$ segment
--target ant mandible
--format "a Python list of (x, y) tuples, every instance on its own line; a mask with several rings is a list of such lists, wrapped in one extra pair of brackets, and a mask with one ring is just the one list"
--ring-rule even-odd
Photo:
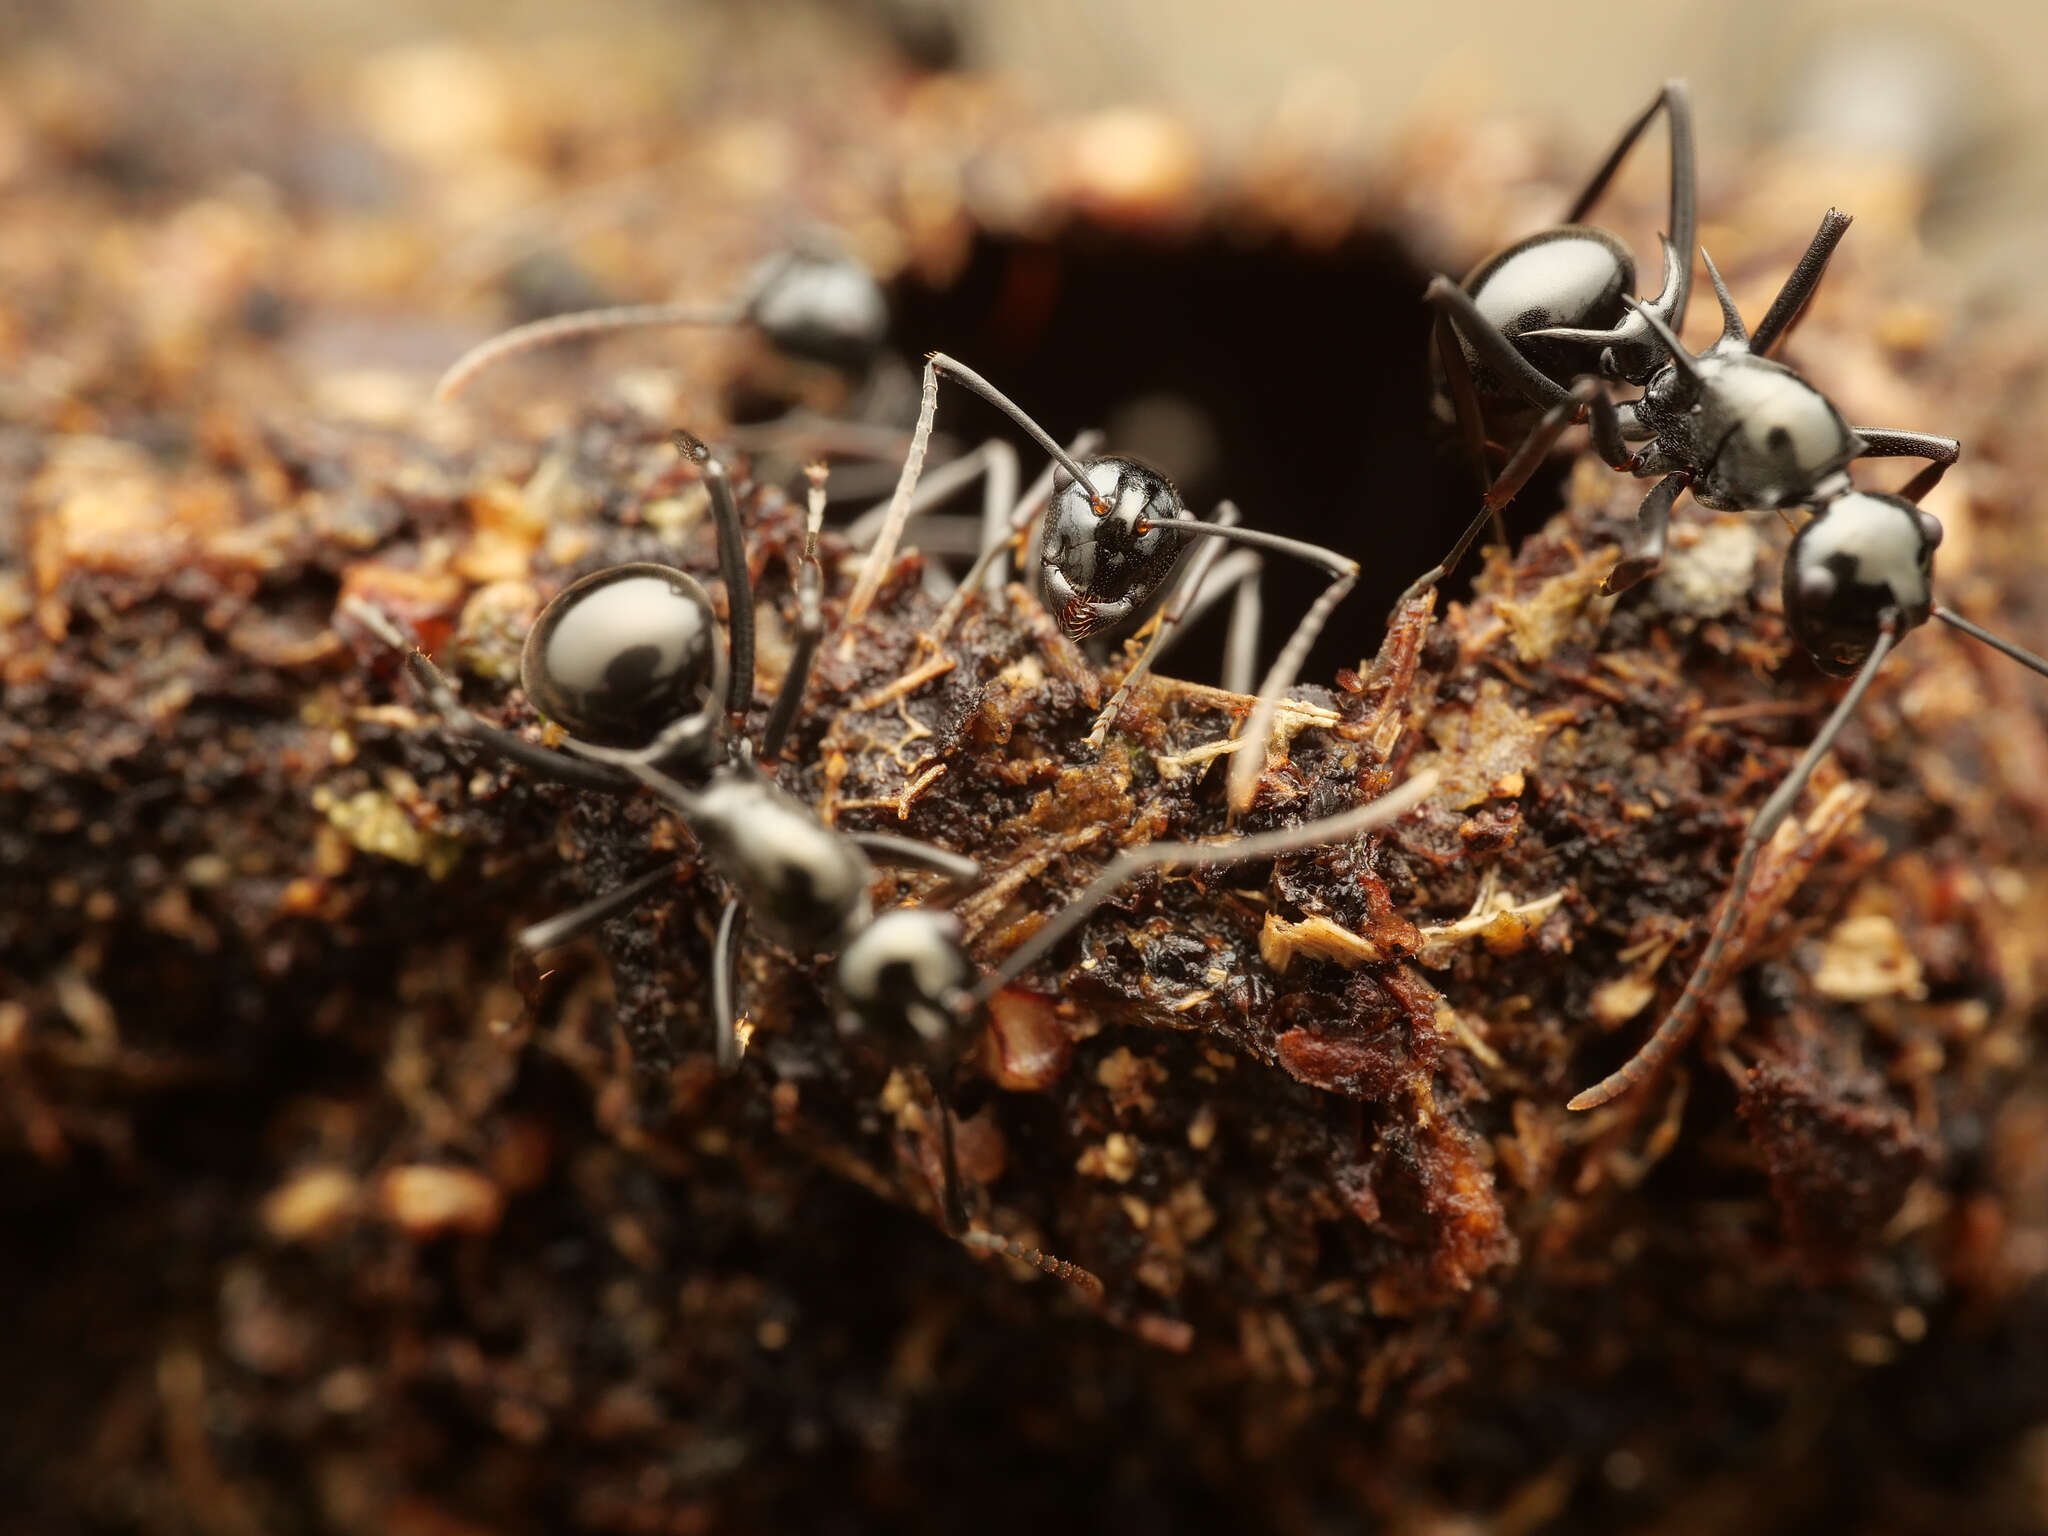
[[(874, 596), (915, 503), (924, 454), (935, 420), (939, 378), (953, 378), (1008, 415), (1052, 458), (1054, 469), (1039, 556), (1039, 596), (1070, 640), (1126, 636), (1158, 613), (1158, 626), (1092, 725), (1088, 743), (1099, 747), (1138, 681), (1150, 670), (1212, 573), (1221, 586), (1226, 573), (1190, 556), (1197, 536), (1288, 555), (1324, 568), (1331, 581), (1302, 617), (1266, 674), (1242, 733), (1228, 783), (1233, 813), (1249, 807), (1279, 704), (1326, 619), (1358, 579), (1358, 562), (1321, 546), (1241, 526), (1233, 503), (1222, 502), (1209, 522), (1196, 518), (1165, 474), (1126, 455), (1076, 458), (980, 373), (936, 351), (926, 360), (919, 417), (894, 497), (848, 605), (848, 620), (857, 619)], [(932, 631), (941, 639), (967, 596), (975, 590), (994, 561), (1037, 515), (1036, 503), (1026, 497), (1006, 527), (991, 537)], [(1241, 601), (1228, 654), (1248, 656), (1245, 615), (1256, 613), (1255, 603)], [(1259, 567), (1255, 560), (1233, 568), (1229, 581), (1255, 591)]]
[[(373, 633), (403, 652), (445, 727), (537, 776), (606, 794), (648, 789), (677, 812), (728, 893), (719, 919), (712, 963), (718, 1057), (726, 1072), (737, 1068), (741, 1052), (736, 979), (742, 919), (750, 917), (772, 943), (792, 955), (834, 955), (841, 1030), (877, 1029), (914, 1035), (921, 1044), (941, 1130), (944, 1226), (969, 1246), (1024, 1260), (1100, 1295), (1100, 1282), (1085, 1270), (991, 1233), (968, 1230), (955, 1154), (952, 1112), (937, 1089), (960, 1065), (962, 1037), (995, 993), (1016, 980), (1139, 870), (1159, 867), (1224, 865), (1351, 838), (1395, 820), (1431, 792), (1435, 775), (1424, 773), (1368, 805), (1301, 825), (1215, 844), (1156, 843), (1128, 849), (1111, 861), (1081, 899), (1064, 907), (995, 971), (979, 979), (953, 913), (916, 905), (875, 913), (871, 895), (875, 861), (934, 872), (957, 891), (980, 879), (976, 860), (916, 839), (830, 828), (762, 769), (742, 732), (754, 690), (753, 604), (740, 516), (725, 466), (701, 441), (679, 431), (676, 445), (701, 468), (713, 511), (730, 627), (720, 627), (710, 596), (690, 574), (640, 562), (596, 571), (570, 584), (544, 607), (523, 644), (520, 684), (537, 710), (566, 733), (563, 752), (536, 745), (467, 711), (440, 670), (368, 603), (350, 598), (347, 609)], [(763, 757), (778, 753), (824, 631), (816, 541), (825, 499), (816, 475), (799, 587), (799, 636), (764, 730)], [(522, 948), (551, 948), (635, 907), (670, 877), (667, 863), (521, 934)]]

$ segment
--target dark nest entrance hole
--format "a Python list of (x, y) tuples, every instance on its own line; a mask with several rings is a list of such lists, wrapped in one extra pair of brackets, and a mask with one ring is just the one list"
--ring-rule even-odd
[[(1083, 228), (1049, 243), (982, 237), (960, 279), (941, 290), (905, 282), (894, 294), (897, 336), (913, 365), (930, 349), (947, 351), (984, 374), (1063, 442), (1091, 425), (1108, 430), (1107, 451), (1135, 454), (1169, 473), (1200, 517), (1228, 496), (1251, 526), (1329, 546), (1361, 562), (1361, 580), (1319, 641), (1302, 678), (1322, 682), (1377, 650), (1390, 604), (1414, 578), (1439, 560), (1477, 503), (1477, 485), (1450, 437), (1430, 418), (1427, 361), (1429, 318), (1420, 298), (1429, 276), (1391, 237), (1364, 236), (1315, 252), (1275, 237), (1255, 243), (1208, 233), (1183, 240), (1148, 239)], [(1266, 561), (1262, 667), (1327, 580), (1319, 570), (1280, 556)], [(970, 443), (1007, 428), (1002, 416), (955, 385), (941, 387), (939, 427)], [(1219, 607), (1165, 668), (1174, 674), (1212, 681), (1220, 654), (1223, 611)], [(1561, 464), (1543, 473), (1508, 511), (1509, 533), (1518, 540), (1555, 510)], [(1044, 455), (1012, 430), (1029, 479)], [(1475, 560), (1448, 585), (1453, 597), (1467, 592)]]

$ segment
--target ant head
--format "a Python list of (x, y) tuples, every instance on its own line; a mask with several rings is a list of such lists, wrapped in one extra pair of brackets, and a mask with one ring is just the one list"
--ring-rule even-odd
[(1041, 592), (1043, 601), (1069, 638), (1076, 639), (1114, 629), (1147, 612), (1187, 549), (1188, 540), (1159, 526), (1191, 517), (1174, 486), (1163, 474), (1131, 458), (1106, 457), (1083, 462), (1088, 484), (1084, 487), (1063, 470), (1056, 470), (1041, 545)]
[(1701, 357), (1702, 385), (1697, 406), (1697, 440), (1705, 450), (1694, 494), (1703, 505), (1720, 509), (1770, 510), (1807, 502), (1865, 446), (1828, 398), (1790, 369), (1744, 350)]
[(1895, 612), (1904, 631), (1926, 622), (1932, 611), (1931, 570), (1943, 530), (1938, 519), (1899, 496), (1851, 491), (1827, 502), (1796, 536), (1783, 566), (1783, 598), (1789, 626), (1823, 671), (1839, 676), (1853, 673), (1874, 648), (1884, 613)]
[(707, 749), (717, 731), (725, 690), (727, 662), (721, 630), (706, 590), (690, 575), (658, 564), (632, 563), (598, 571), (569, 585), (546, 606), (527, 636), (521, 659), (521, 684), (538, 711), (576, 738), (597, 746), (633, 749), (669, 737), (679, 749), (698, 741)]
[(884, 291), (870, 272), (843, 252), (822, 248), (793, 250), (767, 259), (756, 271), (747, 317), (785, 354), (861, 373), (872, 363), (887, 337), (890, 316)]
[(863, 1027), (886, 1030), (906, 1027), (918, 1036), (935, 1065), (950, 1066), (960, 1008), (977, 977), (974, 965), (964, 949), (960, 924), (950, 912), (909, 906), (883, 913), (855, 935), (842, 951), (838, 965), (838, 987), (848, 1009), (840, 1024), (846, 1033)]

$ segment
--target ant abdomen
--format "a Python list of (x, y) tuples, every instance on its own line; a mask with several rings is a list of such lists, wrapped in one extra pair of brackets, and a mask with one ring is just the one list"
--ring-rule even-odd
[(725, 646), (709, 596), (693, 576), (659, 564), (632, 563), (596, 572), (569, 585), (547, 605), (529, 632), (520, 661), (522, 686), (538, 711), (574, 736), (605, 747), (644, 747), (673, 722), (716, 708), (725, 688)]
[[(1601, 347), (1572, 339), (1525, 337), (1525, 333), (1556, 328), (1610, 331), (1629, 319), (1622, 298), (1634, 291), (1636, 273), (1632, 253), (1616, 237), (1592, 226), (1563, 226), (1528, 237), (1491, 257), (1469, 275), (1463, 285), (1477, 307), (1544, 374), (1565, 388), (1580, 374), (1600, 371)], [(1513, 384), (1493, 371), (1467, 339), (1458, 338), (1482, 400), (1524, 410), (1527, 406)], [(1441, 374), (1441, 359), (1433, 359), (1436, 373)]]

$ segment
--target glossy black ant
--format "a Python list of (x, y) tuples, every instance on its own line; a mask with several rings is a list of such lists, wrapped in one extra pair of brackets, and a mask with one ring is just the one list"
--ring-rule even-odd
[[(1582, 375), (1637, 385), (1646, 383), (1664, 357), (1645, 315), (1654, 314), (1675, 331), (1683, 328), (1693, 277), (1689, 257), (1697, 227), (1697, 169), (1691, 104), (1684, 82), (1674, 80), (1629, 124), (1557, 226), (1526, 237), (1480, 263), (1460, 286), (1444, 276), (1433, 280), (1424, 297), (1436, 308), (1431, 365), (1437, 415), (1454, 420), (1470, 461), (1490, 493), (1490, 428), (1512, 443)], [(1626, 306), (1637, 280), (1630, 248), (1608, 231), (1579, 222), (1591, 211), (1645, 131), (1660, 113), (1666, 117), (1669, 146), (1669, 234), (1663, 238), (1663, 290), (1638, 313)], [(1507, 340), (1517, 361), (1504, 369), (1480, 339), (1490, 334)], [(1489, 499), (1485, 517), (1505, 544), (1500, 513), (1506, 501)], [(1551, 386), (1531, 392), (1530, 374)], [(1527, 467), (1533, 471), (1548, 443)], [(1462, 545), (1444, 569), (1462, 555)]]
[[(693, 576), (643, 562), (600, 570), (573, 582), (548, 603), (525, 638), (521, 684), (536, 709), (567, 733), (564, 752), (533, 744), (468, 712), (441, 671), (373, 607), (352, 599), (348, 610), (383, 641), (402, 650), (445, 727), (538, 776), (608, 794), (646, 788), (677, 812), (728, 893), (718, 924), (712, 966), (718, 1056), (725, 1071), (736, 1069), (743, 1047), (736, 1000), (737, 954), (744, 920), (790, 955), (834, 955), (841, 1031), (873, 1029), (912, 1034), (921, 1043), (941, 1129), (944, 1225), (971, 1246), (1030, 1262), (1099, 1295), (1100, 1283), (1084, 1270), (993, 1234), (966, 1231), (950, 1110), (938, 1088), (952, 1081), (963, 1038), (992, 995), (1022, 975), (1138, 870), (1171, 865), (1218, 866), (1353, 837), (1405, 814), (1431, 790), (1434, 776), (1424, 774), (1366, 806), (1299, 826), (1213, 844), (1153, 844), (1127, 850), (996, 970), (979, 979), (954, 914), (920, 905), (873, 911), (874, 861), (934, 872), (956, 891), (980, 879), (976, 860), (916, 839), (830, 828), (764, 771), (742, 733), (754, 690), (753, 604), (740, 516), (726, 468), (703, 442), (679, 432), (676, 445), (701, 469), (713, 511), (730, 624), (721, 628), (710, 595)], [(824, 630), (816, 539), (824, 507), (821, 475), (813, 480), (809, 532), (798, 590), (800, 634), (764, 730), (763, 758), (776, 757)], [(527, 950), (548, 949), (634, 907), (671, 876), (665, 864), (521, 935)]]
[(847, 253), (819, 237), (804, 241), (760, 261), (734, 297), (721, 303), (667, 303), (612, 306), (551, 316), (503, 331), (472, 348), (447, 369), (434, 387), (435, 401), (452, 400), (484, 371), (514, 356), (551, 344), (624, 330), (663, 327), (753, 327), (783, 354), (860, 375), (874, 364), (886, 343), (889, 325), (888, 300), (873, 275)]
[[(1593, 1110), (1649, 1078), (1691, 1035), (1738, 921), (1757, 859), (1865, 694), (1884, 660), (1906, 633), (1935, 617), (2047, 678), (2048, 661), (1993, 634), (1933, 600), (1933, 560), (1943, 525), (1908, 495), (1851, 490), (1843, 477), (1828, 494), (1816, 498), (1813, 515), (1797, 533), (1783, 563), (1782, 594), (1788, 628), (1823, 672), (1854, 679), (1797, 765), (1763, 805), (1744, 834), (1729, 890), (1708, 941), (1671, 1012), (1624, 1066), (1568, 1102), (1571, 1110)], [(1700, 365), (1669, 338), (1674, 358)]]
[[(1331, 582), (1301, 618), (1267, 673), (1244, 729), (1228, 782), (1233, 812), (1249, 807), (1279, 704), (1324, 622), (1358, 579), (1358, 562), (1321, 546), (1237, 525), (1236, 507), (1222, 502), (1210, 522), (1197, 519), (1167, 476), (1136, 459), (1120, 456), (1076, 457), (981, 375), (949, 356), (932, 352), (924, 370), (920, 415), (893, 499), (847, 607), (849, 622), (861, 616), (886, 572), (902, 529), (915, 508), (925, 449), (934, 425), (939, 378), (952, 378), (1000, 409), (1028, 433), (1053, 460), (1052, 492), (1039, 542), (1038, 580), (1041, 599), (1063, 632), (1075, 641), (1125, 637), (1158, 615), (1153, 634), (1095, 720), (1088, 741), (1100, 746), (1138, 681), (1149, 671), (1206, 585), (1216, 592), (1227, 586), (1255, 593), (1259, 570), (1255, 560), (1211, 571), (1208, 558), (1190, 558), (1198, 536), (1292, 556), (1324, 568)], [(942, 639), (965, 597), (974, 591), (992, 564), (1038, 513), (1028, 498), (997, 537), (990, 539), (933, 630), (933, 639)], [(1241, 601), (1228, 653), (1241, 659), (1249, 654), (1246, 613), (1256, 622), (1255, 598)]]
[[(1899, 430), (1849, 427), (1829, 399), (1793, 370), (1768, 356), (1802, 316), (1851, 220), (1832, 208), (1753, 334), (1746, 331), (1712, 258), (1701, 252), (1723, 314), (1723, 334), (1697, 358), (1676, 342), (1686, 303), (1690, 258), (1677, 262), (1668, 241), (1666, 293), (1647, 303), (1629, 295), (1604, 232), (1569, 227), (1534, 236), (1478, 269), (1482, 284), (1471, 293), (1439, 275), (1424, 294), (1459, 345), (1443, 350), (1463, 420), (1476, 397), (1465, 355), (1476, 357), (1488, 390), (1505, 392), (1543, 413), (1487, 489), (1478, 512), (1444, 559), (1403, 593), (1404, 604), (1441, 581), (1514, 498), (1571, 423), (1589, 416), (1593, 447), (1612, 468), (1658, 481), (1640, 504), (1638, 547), (1618, 562), (1602, 591), (1619, 594), (1655, 573), (1662, 565), (1670, 512), (1682, 491), (1712, 510), (1768, 511), (1818, 503), (1848, 489), (1847, 465), (1856, 458), (1915, 456), (1931, 461), (1901, 492), (1915, 502), (1936, 484), (1961, 451), (1955, 438)], [(1673, 83), (1650, 110), (1669, 103), (1673, 125), (1673, 222), (1684, 233), (1693, 227), (1690, 125), (1682, 88)], [(1632, 126), (1578, 206), (1597, 193), (1650, 114)], [(1641, 396), (1616, 403), (1607, 390), (1614, 383), (1642, 385)], [(1511, 272), (1518, 277), (1507, 298), (1495, 298), (1489, 286)], [(1507, 328), (1490, 313), (1513, 302), (1518, 317)], [(1610, 305), (1624, 318), (1620, 325), (1599, 324)], [(1553, 271), (1533, 258), (1562, 252)], [(1583, 323), (1552, 324), (1561, 315)], [(1591, 282), (1595, 268), (1610, 280)]]

